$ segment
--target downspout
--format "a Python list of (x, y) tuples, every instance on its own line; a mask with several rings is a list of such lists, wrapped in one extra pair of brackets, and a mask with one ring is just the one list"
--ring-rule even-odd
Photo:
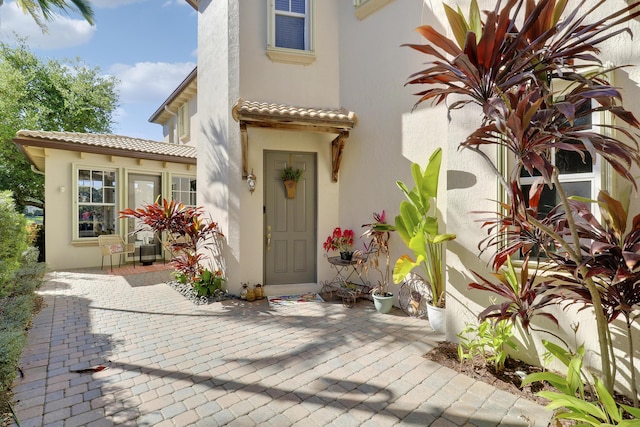
[(174, 138), (173, 142), (177, 143), (179, 142), (178, 131), (178, 125), (179, 127), (177, 113), (171, 111), (167, 105), (164, 105), (164, 110), (174, 117), (175, 117)]
[[(42, 175), (44, 176), (45, 174), (44, 172), (40, 171), (35, 168), (35, 165), (31, 164), (31, 171), (37, 174)], [(0, 6), (2, 1), (3, 0), (0, 0)]]

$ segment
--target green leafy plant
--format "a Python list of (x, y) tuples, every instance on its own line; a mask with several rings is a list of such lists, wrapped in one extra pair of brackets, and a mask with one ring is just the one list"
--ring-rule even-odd
[(281, 180), (284, 181), (292, 180), (293, 181), (298, 182), (302, 175), (302, 170), (300, 169), (293, 169), (293, 167), (289, 166), (287, 166), (281, 171), (280, 176)]
[(213, 272), (207, 269), (206, 269), (194, 280), (193, 286), (199, 296), (213, 296), (216, 290), (222, 290), (225, 280), (220, 270)]
[(457, 335), (461, 340), (458, 346), (458, 354), (460, 361), (469, 360), (473, 362), (474, 356), (479, 355), (487, 362), (493, 364), (496, 371), (500, 372), (504, 370), (506, 360), (508, 355), (507, 350), (507, 346), (516, 351), (518, 350), (517, 344), (513, 339), (513, 324), (505, 320), (490, 320), (486, 319), (478, 325), (467, 324), (465, 328)]
[(565, 365), (568, 372), (564, 375), (548, 371), (530, 374), (522, 381), (522, 386), (541, 381), (546, 381), (556, 388), (559, 392), (545, 391), (538, 392), (537, 395), (550, 401), (546, 408), (552, 410), (559, 410), (554, 417), (561, 419), (573, 420), (580, 426), (621, 426), (625, 427), (640, 426), (640, 419), (623, 419), (624, 411), (636, 418), (640, 417), (640, 409), (616, 403), (612, 395), (600, 379), (595, 376), (591, 388), (595, 395), (593, 401), (589, 401), (585, 396), (585, 389), (584, 382), (587, 377), (582, 370), (584, 354), (584, 347), (580, 346), (577, 352), (573, 354), (559, 346), (543, 339), (543, 344), (550, 354)]
[(445, 307), (445, 280), (443, 272), (443, 244), (447, 241), (455, 239), (456, 234), (440, 234), (437, 213), (437, 198), (439, 174), (442, 158), (442, 149), (438, 148), (432, 154), (424, 171), (417, 163), (412, 164), (411, 170), (415, 186), (410, 190), (402, 181), (396, 181), (406, 198), (400, 204), (400, 213), (395, 219), (395, 227), (407, 248), (413, 251), (413, 258), (406, 254), (401, 256), (396, 262), (393, 272), (393, 279), (395, 283), (401, 283), (410, 272), (417, 268), (422, 269), (427, 278), (419, 276), (428, 283), (431, 289), (431, 304), (437, 307)]

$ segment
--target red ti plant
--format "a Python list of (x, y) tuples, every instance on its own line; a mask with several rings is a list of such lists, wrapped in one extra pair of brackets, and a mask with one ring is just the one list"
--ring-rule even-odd
[[(632, 336), (632, 324), (637, 319), (640, 308), (640, 246), (640, 213), (633, 218), (631, 228), (627, 233), (628, 212), (620, 201), (613, 198), (606, 191), (601, 191), (597, 202), (604, 220), (602, 225), (590, 211), (588, 201), (575, 198), (570, 203), (577, 216), (576, 227), (583, 242), (583, 252), (582, 265), (586, 268), (577, 268), (572, 260), (559, 257), (556, 262), (560, 268), (570, 273), (569, 277), (559, 274), (554, 275), (560, 280), (553, 287), (553, 292), (576, 303), (582, 303), (585, 308), (594, 305), (590, 293), (584, 285), (585, 278), (581, 276), (582, 272), (593, 278), (596, 283), (607, 321), (611, 323), (621, 315), (625, 319), (632, 390), (634, 399), (634, 406), (638, 408), (638, 393), (634, 362), (634, 348)], [(578, 276), (573, 276), (577, 270)]]
[[(607, 389), (613, 390), (612, 359), (607, 323), (596, 282), (587, 272), (577, 228), (571, 206), (558, 177), (559, 172), (550, 155), (555, 149), (579, 154), (583, 159), (601, 157), (622, 177), (636, 185), (630, 166), (640, 164), (640, 158), (635, 135), (625, 127), (640, 128), (640, 122), (621, 105), (622, 94), (606, 80), (606, 74), (614, 69), (603, 70), (598, 56), (600, 43), (629, 30), (620, 24), (640, 16), (637, 2), (610, 14), (599, 10), (606, 2), (599, 0), (590, 8), (585, 0), (577, 1), (572, 9), (566, 11), (568, 2), (551, 0), (519, 0), (497, 1), (494, 9), (480, 13), (476, 1), (472, 0), (469, 17), (445, 5), (445, 11), (454, 35), (453, 39), (429, 25), (419, 27), (418, 31), (428, 43), (408, 45), (429, 57), (426, 68), (411, 75), (407, 84), (425, 85), (415, 106), (429, 100), (438, 105), (454, 95), (449, 109), (462, 108), (469, 103), (479, 105), (483, 111), (481, 124), (460, 144), (479, 155), (495, 173), (509, 199), (505, 204), (508, 210), (492, 230), (515, 230), (503, 236), (508, 240), (504, 251), (500, 245), (494, 245), (498, 253), (493, 262), (497, 269), (519, 248), (526, 249), (532, 240), (551, 243), (575, 265), (574, 276), (581, 278), (592, 299), (599, 339), (602, 371)], [(539, 172), (546, 185), (555, 187), (561, 204), (547, 217), (541, 218), (526, 206), (518, 176), (524, 168), (532, 176)], [(618, 120), (615, 124), (605, 126), (607, 132), (601, 134), (578, 124), (577, 117), (610, 111)], [(505, 177), (484, 150), (499, 147), (513, 156), (515, 168)], [(551, 88), (553, 80), (563, 80), (569, 88), (561, 101), (556, 100)], [(517, 242), (515, 231), (526, 231), (533, 239)], [(487, 244), (498, 243), (488, 239)]]
[(161, 239), (164, 233), (167, 241), (166, 245), (172, 255), (172, 265), (182, 274), (189, 283), (193, 283), (204, 271), (202, 261), (208, 258), (200, 251), (203, 249), (212, 249), (223, 235), (219, 230), (217, 223), (203, 218), (203, 208), (187, 206), (174, 200), (169, 201), (163, 198), (162, 204), (156, 203), (143, 206), (134, 210), (129, 208), (119, 212), (121, 218), (133, 218), (139, 220), (137, 228), (134, 233), (151, 229)]
[(558, 320), (553, 314), (542, 311), (545, 307), (555, 304), (555, 298), (547, 292), (549, 286), (555, 279), (546, 279), (538, 281), (535, 273), (530, 277), (528, 267), (529, 257), (525, 258), (519, 273), (517, 273), (509, 257), (507, 261), (506, 268), (493, 274), (496, 280), (492, 281), (486, 279), (474, 271), (474, 273), (481, 281), (469, 284), (469, 288), (492, 292), (504, 298), (502, 302), (490, 305), (478, 316), (481, 322), (489, 318), (497, 320), (509, 320), (515, 325), (519, 320), (526, 332), (532, 328), (531, 319), (536, 315), (546, 317), (558, 325)]

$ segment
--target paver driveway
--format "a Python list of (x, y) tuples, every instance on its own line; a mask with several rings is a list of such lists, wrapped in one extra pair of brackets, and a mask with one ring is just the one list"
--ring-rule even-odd
[[(532, 402), (510, 395), (422, 358), (438, 338), (425, 320), (405, 317), (399, 310), (387, 315), (377, 314), (369, 301), (363, 301), (350, 310), (339, 303), (310, 303), (271, 309), (265, 300), (249, 303), (236, 300), (197, 307), (153, 275), (116, 276), (97, 271), (50, 272), (41, 291), (47, 306), (36, 318), (21, 363), (25, 376), (15, 386), (16, 410), (22, 426), (254, 426), (390, 426), (395, 425), (418, 426), (547, 426), (550, 413)], [(108, 364), (109, 369), (92, 374), (70, 371)]]

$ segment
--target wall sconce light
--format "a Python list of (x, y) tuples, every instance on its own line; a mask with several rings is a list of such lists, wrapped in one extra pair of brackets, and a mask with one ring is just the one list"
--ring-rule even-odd
[(59, 192), (62, 193), (63, 193), (67, 190), (66, 189), (64, 186), (60, 186), (59, 188)]
[(252, 169), (251, 173), (247, 176), (247, 182), (248, 188), (251, 194), (255, 191), (256, 183), (257, 178)]

